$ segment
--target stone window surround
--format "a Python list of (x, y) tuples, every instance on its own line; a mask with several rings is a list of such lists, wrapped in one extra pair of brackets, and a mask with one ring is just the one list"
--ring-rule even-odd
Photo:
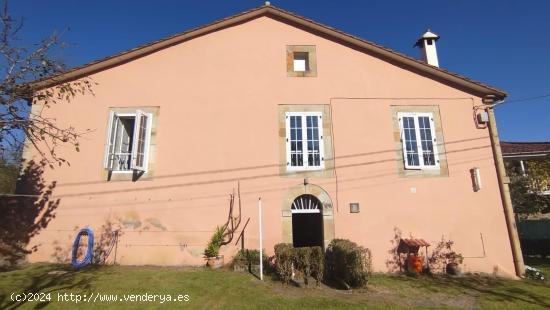
[[(287, 76), (292, 77), (316, 77), (317, 75), (316, 47), (313, 45), (286, 45), (286, 56), (287, 72)], [(308, 62), (309, 70), (305, 71), (294, 71), (294, 52), (302, 52), (308, 54)]]
[(135, 113), (136, 110), (140, 110), (146, 113), (151, 113), (152, 117), (151, 130), (149, 148), (147, 172), (141, 173), (137, 171), (129, 172), (116, 172), (114, 173), (103, 168), (104, 153), (106, 149), (106, 145), (109, 140), (109, 132), (106, 132), (105, 143), (102, 153), (103, 154), (101, 164), (102, 169), (101, 178), (108, 181), (136, 181), (149, 180), (153, 178), (155, 173), (156, 161), (157, 141), (156, 141), (158, 125), (159, 110), (159, 106), (137, 106), (135, 107), (109, 107), (106, 116), (106, 125), (110, 120), (109, 115), (111, 111), (122, 114), (123, 113)]
[[(392, 120), (395, 151), (396, 163), (399, 177), (418, 177), (422, 178), (429, 177), (448, 177), (449, 174), (445, 148), (444, 138), (440, 114), (440, 110), (438, 105), (391, 105), (390, 109)], [(439, 158), (439, 169), (410, 170), (405, 168), (405, 164), (403, 154), (403, 148), (401, 138), (401, 134), (398, 116), (400, 112), (432, 113), (434, 119), (436, 139), (437, 139), (437, 151)]]

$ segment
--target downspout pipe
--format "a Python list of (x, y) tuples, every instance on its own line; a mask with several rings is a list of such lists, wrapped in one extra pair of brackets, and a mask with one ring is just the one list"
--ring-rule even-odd
[(484, 103), (489, 105), (487, 110), (489, 117), (489, 130), (493, 155), (495, 163), (498, 181), (504, 212), (513, 258), (515, 272), (518, 277), (523, 277), (525, 268), (521, 247), (510, 194), (509, 186), (510, 180), (506, 173), (500, 145), (500, 141), (496, 124), (496, 120), (494, 112), (494, 107), (504, 102), (504, 101), (495, 102), (494, 96), (488, 96), (483, 99)]

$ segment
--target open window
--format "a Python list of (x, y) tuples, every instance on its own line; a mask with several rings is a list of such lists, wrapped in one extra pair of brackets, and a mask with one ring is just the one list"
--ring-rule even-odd
[(434, 121), (432, 113), (400, 112), (398, 115), (403, 150), (403, 154), (405, 169), (417, 170), (432, 169), (439, 169), (439, 158), (437, 150), (437, 141), (435, 131)]
[(120, 113), (110, 112), (108, 141), (106, 147), (104, 165), (105, 169), (114, 172), (131, 172), (135, 171), (146, 172), (147, 170), (151, 128), (152, 114), (138, 110), (133, 113)]
[(286, 163), (288, 171), (311, 170), (317, 170), (324, 169), (324, 144), (323, 137), (322, 112), (288, 112), (285, 114), (286, 124)]

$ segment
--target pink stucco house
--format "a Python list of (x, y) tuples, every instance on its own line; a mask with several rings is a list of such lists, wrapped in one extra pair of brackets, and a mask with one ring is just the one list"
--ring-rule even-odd
[[(501, 155), (491, 104), (507, 96), (505, 92), (439, 68), (435, 46), (437, 35), (428, 31), (417, 43), (425, 58), (418, 60), (267, 4), (243, 13), (133, 49), (32, 84), (37, 90), (51, 88), (59, 83), (90, 77), (95, 83), (93, 94), (78, 96), (69, 103), (56, 104), (45, 110), (36, 102), (34, 112), (57, 119), (61, 125), (93, 130), (80, 139), (80, 153), (68, 148), (62, 155), (72, 164), (44, 172), (45, 179), (58, 182), (54, 195), (62, 200), (50, 225), (31, 241), (40, 248), (27, 258), (31, 261), (52, 261), (61, 248), (70, 248), (76, 227), (90, 226), (97, 231), (108, 222), (121, 227), (116, 259), (119, 264), (194, 265), (204, 264), (202, 252), (215, 227), (227, 220), (228, 196), (240, 183), (244, 238), (222, 248), (227, 261), (243, 242), (245, 248), (259, 248), (257, 203), (260, 196), (263, 204), (263, 245), (269, 254), (277, 242), (326, 246), (333, 238), (347, 238), (372, 250), (374, 269), (385, 271), (395, 227), (406, 236), (420, 237), (434, 244), (444, 236), (455, 241), (455, 250), (465, 255), (463, 270), (489, 272), (512, 276), (522, 267), (521, 251), (517, 249), (515, 225), (508, 201), (506, 177), (501, 171)], [(38, 155), (29, 147), (24, 156), (29, 159)]]

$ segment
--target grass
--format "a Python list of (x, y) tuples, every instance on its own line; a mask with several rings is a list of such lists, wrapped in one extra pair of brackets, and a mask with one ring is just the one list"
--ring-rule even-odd
[[(412, 277), (384, 274), (374, 274), (370, 279), (368, 288), (349, 292), (322, 286), (301, 288), (283, 285), (269, 278), (262, 282), (252, 275), (224, 270), (215, 271), (198, 268), (106, 266), (87, 268), (81, 271), (71, 271), (67, 266), (48, 264), (34, 264), (15, 271), (0, 273), (0, 309), (38, 309), (42, 308), (61, 309), (77, 306), (81, 308), (101, 307), (106, 309), (131, 308), (172, 308), (176, 306), (205, 309), (253, 309), (257, 308), (278, 309), (314, 309), (367, 308), (371, 309), (432, 308), (536, 309), (550, 307), (550, 283), (527, 280), (515, 281), (477, 275), (461, 277)], [(188, 302), (133, 302), (83, 302), (78, 303), (57, 301), (58, 294), (93, 294), (152, 294), (189, 295)], [(34, 292), (50, 293), (51, 301), (13, 302), (10, 297), (11, 293)], [(546, 275), (550, 275), (550, 260), (532, 259), (525, 262), (545, 271)]]

